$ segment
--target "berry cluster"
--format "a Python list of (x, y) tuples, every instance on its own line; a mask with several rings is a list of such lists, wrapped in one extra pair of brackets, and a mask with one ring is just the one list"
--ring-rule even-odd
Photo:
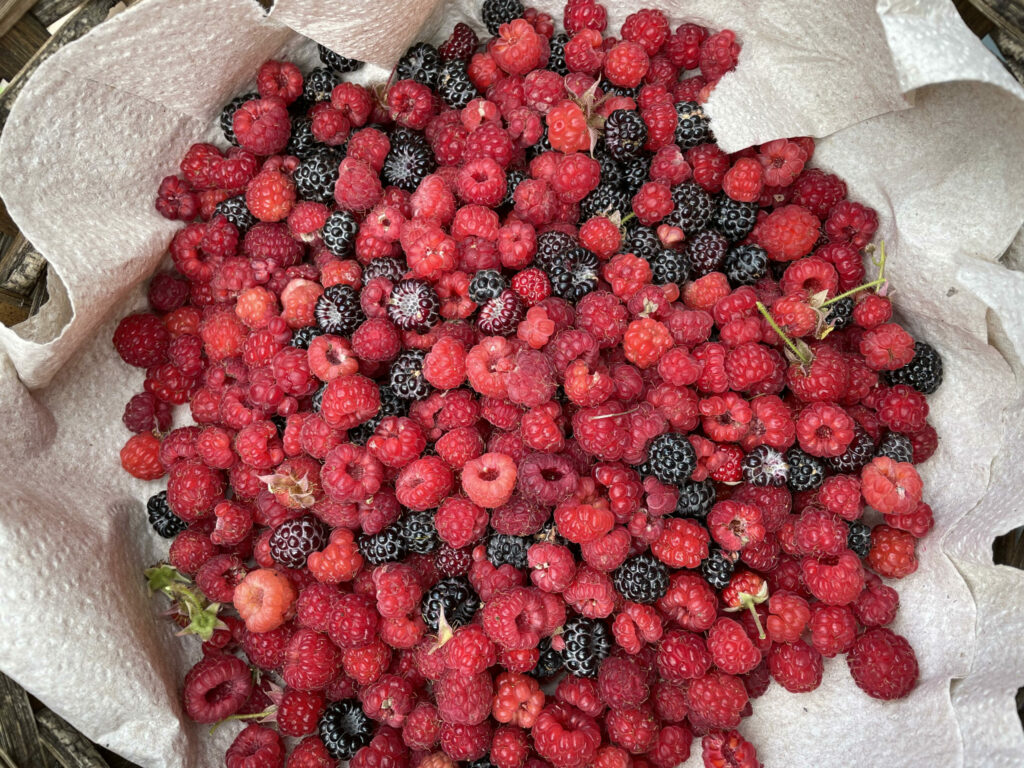
[[(736, 37), (641, 9), (609, 37), (605, 8), (593, 0), (567, 0), (560, 33), (551, 18), (514, 0), (484, 0), (480, 20), (493, 37), (484, 43), (463, 23), (438, 47), (419, 42), (401, 58), (388, 85), (370, 90), (344, 77), (362, 64), (320, 47), (322, 66), (304, 74), (292, 63), (268, 60), (257, 73), (257, 90), (230, 101), (220, 121), (229, 149), (195, 143), (158, 190), (157, 211), (184, 224), (169, 246), (174, 268), (149, 283), (150, 311), (123, 318), (112, 339), (125, 363), (145, 369), (144, 390), (127, 403), (122, 467), (136, 478), (167, 481), (146, 507), (153, 529), (171, 542), (168, 565), (149, 570), (150, 586), (173, 599), (179, 624), (203, 639), (204, 658), (184, 678), (184, 711), (197, 722), (250, 719), (227, 753), (227, 768), (395, 767), (670, 768), (686, 760), (698, 734), (706, 766), (758, 767), (755, 749), (735, 730), (771, 682), (800, 693), (820, 685), (824, 658), (844, 655), (855, 683), (876, 699), (902, 698), (919, 674), (913, 648), (891, 630), (899, 595), (884, 582), (916, 571), (915, 542), (933, 526), (917, 469), (938, 447), (925, 399), (943, 379), (939, 353), (894, 322), (879, 248), (876, 279), (867, 279), (864, 258), (878, 226), (875, 211), (848, 199), (845, 182), (811, 166), (813, 139), (781, 139), (729, 155), (718, 147), (701, 104), (740, 55)], [(171, 430), (174, 407), (188, 405), (194, 425)], [(885, 519), (873, 527), (862, 517), (869, 506)]]

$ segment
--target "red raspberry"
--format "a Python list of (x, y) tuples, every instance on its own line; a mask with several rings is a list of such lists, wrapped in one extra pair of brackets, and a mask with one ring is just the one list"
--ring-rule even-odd
[(276, 222), (286, 219), (296, 200), (296, 192), (294, 182), (283, 173), (272, 170), (263, 170), (250, 181), (246, 188), (245, 194), (246, 206), (257, 219), (266, 222)]
[(922, 538), (930, 531), (934, 524), (933, 513), (930, 506), (921, 502), (913, 512), (906, 514), (891, 514), (885, 515), (885, 523), (894, 528), (908, 532), (917, 538)]
[(669, 36), (670, 31), (668, 21), (663, 12), (659, 10), (644, 9), (628, 15), (620, 28), (623, 39), (635, 43), (640, 44), (647, 55), (653, 56), (659, 52)]
[(661, 221), (674, 207), (669, 186), (656, 182), (646, 182), (634, 196), (632, 200), (632, 209), (640, 223), (649, 226)]
[(753, 202), (759, 199), (763, 185), (763, 173), (761, 164), (752, 158), (743, 157), (738, 159), (726, 173), (722, 182), (723, 191), (731, 199), (742, 202)]
[(687, 151), (686, 160), (692, 167), (693, 178), (702, 188), (711, 193), (716, 194), (721, 191), (725, 175), (730, 168), (730, 161), (728, 156), (714, 144), (709, 143), (697, 146)]
[(154, 315), (140, 313), (124, 317), (119, 323), (113, 335), (114, 346), (122, 360), (131, 365), (141, 368), (147, 368), (158, 365), (166, 361), (170, 337), (162, 322)]
[(831, 606), (816, 603), (810, 623), (811, 639), (814, 648), (822, 655), (830, 658), (848, 651), (852, 646), (857, 636), (858, 626), (852, 609), (848, 606)]
[(764, 182), (766, 186), (785, 187), (793, 183), (804, 167), (807, 157), (805, 151), (796, 143), (783, 138), (761, 145), (757, 159), (764, 170)]
[(277, 97), (290, 104), (296, 100), (303, 92), (303, 78), (300, 70), (295, 64), (288, 62), (268, 60), (260, 68), (257, 75), (257, 88), (262, 98)]
[(884, 323), (865, 331), (861, 338), (858, 349), (873, 370), (894, 370), (908, 364), (914, 355), (914, 340), (902, 327), (894, 323)]
[(638, 754), (646, 752), (652, 748), (656, 742), (659, 730), (657, 722), (649, 709), (633, 708), (635, 709), (611, 710), (605, 717), (605, 724), (611, 741), (625, 748), (630, 752)]
[(457, 60), (468, 61), (472, 56), (479, 43), (477, 36), (473, 29), (465, 23), (457, 22), (454, 27), (452, 32), (448, 39), (438, 47), (438, 52), (444, 61)]
[(755, 748), (736, 731), (717, 731), (709, 733), (702, 738), (702, 757), (705, 765), (714, 768), (758, 768), (761, 764), (757, 757)]
[(748, 701), (748, 696), (742, 682), (739, 678), (717, 671), (713, 671), (690, 682), (686, 697), (691, 713), (705, 721), (713, 728), (732, 728), (738, 725), (742, 717), (741, 713)]
[(386, 674), (360, 692), (363, 711), (367, 716), (376, 721), (395, 728), (401, 727), (412, 710), (415, 702), (415, 696), (412, 684), (409, 680), (394, 674)]
[(884, 626), (892, 622), (899, 607), (899, 596), (896, 590), (884, 584), (878, 576), (868, 572), (866, 578), (864, 590), (852, 604), (852, 608), (858, 621), (866, 627)]
[(921, 393), (907, 385), (899, 384), (885, 390), (878, 399), (876, 405), (879, 421), (894, 432), (912, 433), (919, 432), (927, 425), (926, 420), (929, 410), (927, 401)]
[(806, 600), (798, 595), (784, 591), (773, 593), (769, 600), (769, 607), (770, 613), (764, 623), (767, 632), (773, 643), (792, 643), (798, 641), (811, 616), (810, 609)]
[(614, 526), (614, 517), (609, 509), (596, 507), (586, 504), (575, 505), (571, 503), (566, 503), (556, 508), (554, 518), (560, 534), (570, 541), (580, 544), (595, 540), (608, 533)]
[(897, 463), (887, 457), (876, 457), (861, 472), (862, 493), (866, 502), (883, 514), (906, 514), (915, 511), (920, 502), (923, 484), (915, 468), (910, 463)]
[(366, 211), (374, 207), (382, 196), (382, 189), (379, 179), (374, 171), (367, 163), (352, 157), (346, 157), (341, 163), (339, 169), (339, 177), (334, 189), (335, 200), (340, 208), (356, 212)]
[(707, 29), (695, 24), (683, 24), (666, 40), (664, 52), (673, 65), (681, 69), (697, 69), (700, 63), (700, 53), (701, 45), (707, 35)]
[(830, 403), (816, 402), (803, 409), (797, 419), (796, 426), (797, 436), (801, 449), (813, 456), (828, 457), (840, 456), (846, 451), (855, 436), (853, 419), (840, 407)]
[[(453, 760), (462, 760), (469, 761), (482, 758), (486, 753), (490, 743), (491, 733), (491, 726), (488, 721), (475, 726), (458, 725), (443, 723), (441, 731), (440, 742), (445, 754)], [(425, 768), (447, 768), (452, 763), (444, 763), (426, 764)]]
[(553, 148), (567, 154), (574, 152), (587, 152), (591, 150), (593, 138), (583, 111), (573, 101), (565, 100), (554, 106), (547, 114), (545, 120), (548, 127), (549, 139)]
[(844, 200), (837, 203), (832, 209), (824, 224), (824, 230), (830, 241), (834, 243), (848, 243), (857, 249), (864, 248), (872, 239), (878, 226), (878, 220), (877, 213), (872, 209), (855, 202)]
[(244, 662), (233, 656), (218, 653), (206, 656), (190, 669), (184, 680), (183, 700), (186, 712), (190, 718), (199, 723), (214, 723), (236, 713), (252, 693), (253, 687), (251, 670)]
[(235, 588), (233, 599), (234, 607), (245, 622), (248, 630), (254, 633), (268, 632), (282, 625), (292, 612), (297, 593), (295, 588), (285, 574), (272, 569), (260, 568), (249, 572), (243, 580)]
[(451, 471), (439, 457), (426, 456), (414, 461), (402, 469), (395, 483), (395, 491), (399, 501), (405, 506), (417, 511), (422, 511), (434, 508), (450, 493), (454, 481)]
[(389, 115), (398, 125), (416, 130), (421, 130), (426, 127), (434, 113), (433, 96), (429, 87), (421, 83), (411, 80), (400, 80), (388, 89), (386, 98)]
[(724, 548), (733, 551), (738, 551), (748, 544), (760, 542), (766, 534), (760, 509), (754, 506), (730, 500), (716, 502), (707, 518), (707, 525), (715, 541)]
[(712, 272), (693, 281), (688, 282), (683, 290), (683, 299), (686, 306), (692, 309), (703, 310), (710, 310), (718, 300), (727, 295), (731, 290), (725, 275), (719, 272)]
[(701, 632), (710, 628), (716, 618), (718, 602), (716, 595), (702, 578), (697, 574), (680, 571), (671, 574), (669, 589), (657, 604), (662, 613), (686, 629), (696, 632)]
[(872, 544), (866, 562), (875, 572), (884, 577), (896, 579), (903, 578), (915, 572), (919, 566), (915, 554), (916, 540), (912, 534), (886, 525), (880, 525), (872, 528)]
[(122, 468), (134, 477), (143, 480), (155, 480), (165, 475), (165, 469), (160, 460), (160, 439), (151, 433), (133, 435), (125, 444), (120, 451), (120, 459)]
[(792, 261), (810, 253), (819, 235), (820, 221), (805, 208), (797, 205), (786, 205), (773, 211), (766, 218), (759, 222), (753, 234), (756, 242), (768, 252), (770, 258), (776, 261)]
[[(809, 365), (794, 363), (790, 365), (787, 371), (787, 385), (802, 402), (830, 401), (838, 400), (847, 390), (849, 385), (849, 366), (844, 356), (832, 347), (826, 346), (818, 346), (813, 349), (813, 362)], [(803, 321), (794, 319), (783, 307), (784, 322), (791, 327)], [(779, 301), (772, 307), (779, 306)]]
[(753, 669), (761, 660), (761, 654), (739, 622), (723, 617), (718, 619), (708, 632), (707, 645), (713, 662), (718, 669), (728, 674), (743, 674)]
[(286, 689), (282, 695), (277, 708), (276, 721), (282, 734), (294, 737), (301, 737), (316, 732), (317, 723), (326, 705), (325, 698), (322, 692), (318, 691), (310, 692), (293, 689)]
[(650, 67), (650, 59), (642, 46), (634, 42), (625, 41), (617, 43), (606, 53), (603, 66), (605, 76), (612, 84), (628, 88), (633, 88), (639, 86)]
[(892, 315), (892, 305), (889, 299), (870, 292), (858, 294), (858, 300), (853, 313), (853, 321), (857, 326), (867, 329), (872, 329), (888, 321)]
[(661, 561), (674, 568), (697, 568), (702, 560), (708, 557), (709, 536), (705, 528), (690, 520), (682, 519), (673, 519), (666, 522), (663, 533), (651, 546), (652, 553)]
[(664, 324), (651, 318), (643, 318), (631, 321), (624, 335), (623, 349), (627, 358), (640, 368), (648, 368), (656, 364), (663, 354), (673, 346), (673, 341), (670, 333)]
[(535, 723), (544, 705), (545, 695), (536, 680), (525, 675), (512, 672), (503, 672), (496, 679), (496, 687), (492, 707), (493, 717), (500, 723), (508, 723), (523, 728), (531, 728)]
[(380, 406), (380, 395), (377, 386), (370, 380), (360, 375), (352, 375), (339, 377), (329, 381), (322, 399), (321, 414), (326, 423), (335, 429), (349, 429), (358, 425), (376, 413)]
[(829, 605), (847, 605), (855, 599), (864, 586), (864, 572), (859, 558), (852, 551), (844, 550), (839, 556), (820, 559), (804, 558), (801, 563), (803, 580), (810, 592), (820, 601)]
[(793, 693), (800, 693), (812, 691), (820, 685), (823, 672), (823, 664), (821, 656), (817, 649), (798, 639), (795, 643), (774, 644), (768, 655), (768, 664), (772, 677), (787, 690)]
[(629, 709), (637, 707), (648, 698), (649, 690), (645, 673), (634, 661), (625, 658), (609, 657), (602, 662), (598, 672), (598, 688), (602, 699), (611, 709)]
[(847, 189), (845, 182), (835, 175), (826, 173), (818, 169), (807, 169), (802, 172), (793, 183), (793, 194), (791, 200), (794, 204), (801, 205), (807, 208), (817, 217), (822, 220), (826, 219), (834, 206), (846, 197)]
[(284, 765), (285, 747), (280, 735), (269, 727), (253, 723), (246, 726), (236, 737), (225, 754), (225, 764), (227, 768), (280, 768)]
[(736, 41), (735, 33), (730, 30), (723, 30), (708, 37), (700, 46), (700, 69), (703, 76), (712, 82), (718, 80), (721, 76), (735, 68), (740, 52), (740, 45)]
[(515, 19), (509, 23), (500, 25), (498, 36), (490, 46), (490, 52), (498, 66), (511, 75), (523, 75), (540, 66), (543, 53), (543, 45), (541, 37), (525, 19)]
[[(158, 212), (166, 218), (173, 220), (190, 221), (194, 219), (199, 212), (199, 197), (192, 189), (190, 184), (182, 178), (172, 175), (164, 178), (159, 186), (155, 206)], [(155, 304), (153, 307), (159, 309)]]
[(590, 29), (603, 33), (607, 22), (606, 11), (604, 6), (592, 0), (569, 0), (565, 5), (563, 23), (566, 31), (570, 36), (574, 35), (582, 29)]
[(885, 628), (868, 629), (857, 640), (846, 659), (855, 683), (870, 696), (884, 700), (890, 700), (904, 697), (913, 689), (918, 677), (918, 665), (915, 653), (906, 639)]
[(507, 502), (515, 486), (516, 476), (516, 465), (508, 456), (498, 453), (489, 453), (467, 462), (463, 468), (462, 479), (463, 491), (477, 504), (486, 508), (498, 507)]
[(291, 132), (291, 125), (285, 100), (275, 96), (247, 101), (235, 112), (232, 121), (232, 129), (240, 146), (256, 155), (266, 156), (277, 154), (285, 148)]
[(535, 748), (538, 754), (556, 768), (580, 768), (591, 765), (601, 742), (601, 733), (599, 724), (593, 718), (571, 706), (558, 702), (544, 708), (539, 715), (532, 729), (532, 734)]

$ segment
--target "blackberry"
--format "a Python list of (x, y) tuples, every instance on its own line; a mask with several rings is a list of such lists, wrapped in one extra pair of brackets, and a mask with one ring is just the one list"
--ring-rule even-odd
[(303, 349), (308, 349), (310, 342), (318, 336), (323, 335), (324, 332), (317, 326), (304, 326), (295, 330), (290, 341), (290, 346), (297, 347)]
[(604, 143), (604, 139), (600, 139), (595, 147), (594, 158), (599, 162), (600, 170), (600, 180), (601, 184), (611, 184), (617, 186), (622, 186), (624, 178), (621, 164), (611, 155)]
[(392, 185), (411, 193), (416, 190), (422, 180), (436, 169), (436, 159), (431, 149), (421, 141), (393, 141), (382, 168), (381, 175), (386, 184)]
[(408, 410), (408, 401), (398, 397), (388, 385), (381, 385), (379, 389), (381, 405), (376, 414), (367, 421), (348, 431), (348, 438), (350, 442), (359, 445), (364, 445), (383, 419), (389, 416), (405, 416)]
[(215, 214), (220, 214), (236, 227), (240, 237), (244, 235), (257, 221), (247, 207), (244, 194), (224, 199), (215, 206)]
[(453, 59), (442, 66), (437, 83), (438, 94), (447, 105), (454, 109), (461, 109), (468, 105), (471, 100), (479, 96), (479, 92), (468, 77), (466, 61), (458, 59)]
[(927, 395), (935, 392), (941, 384), (943, 379), (943, 365), (941, 357), (935, 348), (926, 342), (916, 341), (914, 348), (914, 356), (908, 364), (895, 370), (886, 372), (884, 377), (889, 385), (903, 384), (908, 385), (920, 392)]
[(351, 212), (339, 210), (330, 214), (322, 230), (322, 238), (329, 251), (340, 259), (344, 259), (352, 255), (355, 241), (358, 230), (358, 224)]
[(636, 156), (631, 158), (629, 163), (623, 164), (622, 169), (622, 179), (621, 186), (631, 199), (649, 179), (650, 165), (650, 158), (643, 156)]
[(564, 626), (562, 636), (564, 643), (562, 654), (566, 670), (578, 677), (596, 677), (601, 662), (609, 655), (611, 648), (611, 637), (606, 625), (598, 620), (577, 616), (567, 621)]
[(709, 120), (704, 111), (702, 106), (694, 102), (677, 102), (675, 106), (677, 115), (677, 122), (674, 135), (674, 142), (683, 149), (688, 149), (709, 141), (711, 137), (709, 126)]
[(284, 154), (298, 157), (303, 159), (312, 152), (325, 147), (316, 140), (312, 133), (312, 120), (304, 116), (296, 116), (291, 119), (292, 129)]
[(332, 70), (339, 73), (346, 73), (358, 70), (363, 66), (363, 62), (358, 60), (344, 57), (320, 44), (317, 45), (319, 58), (323, 64)]
[(271, 535), (268, 542), (270, 555), (275, 562), (290, 568), (300, 568), (305, 565), (308, 557), (311, 553), (322, 550), (328, 543), (329, 529), (324, 523), (312, 514), (308, 514), (296, 519), (287, 521), (278, 526)]
[(600, 214), (607, 215), (615, 213), (625, 214), (630, 211), (630, 199), (628, 194), (616, 184), (603, 181), (604, 175), (602, 171), (602, 182), (580, 202), (581, 218), (584, 220)]
[(854, 306), (854, 296), (849, 296), (838, 300), (834, 303), (829, 305), (827, 313), (825, 317), (825, 324), (831, 326), (837, 330), (845, 328), (852, 322), (852, 317)]
[(766, 251), (758, 245), (740, 245), (730, 248), (726, 255), (724, 266), (725, 273), (731, 285), (735, 287), (754, 284), (768, 274), (768, 259)]
[(639, 86), (635, 87), (628, 87), (614, 84), (604, 78), (599, 82), (599, 87), (605, 96), (618, 96), (630, 98), (634, 100), (638, 98), (640, 89)]
[(293, 175), (297, 193), (300, 199), (314, 202), (327, 203), (333, 203), (335, 185), (338, 179), (340, 158), (336, 152), (326, 148), (310, 154), (300, 161)]
[(364, 534), (358, 537), (357, 544), (359, 551), (370, 565), (379, 565), (384, 563), (398, 561), (405, 557), (407, 553), (406, 547), (397, 524), (393, 524), (376, 534)]
[(476, 272), (471, 279), (468, 290), (469, 299), (478, 304), (483, 304), (489, 300), (497, 297), (508, 288), (507, 282), (497, 269), (484, 269)]
[(329, 704), (320, 717), (317, 726), (318, 735), (329, 755), (337, 760), (349, 760), (363, 747), (369, 743), (373, 735), (374, 728), (373, 723), (363, 712), (361, 704), (355, 699), (344, 699)]
[(696, 182), (687, 181), (672, 188), (671, 195), (676, 208), (665, 217), (666, 223), (681, 228), (687, 235), (706, 228), (715, 213), (715, 202), (712, 196), (708, 193)]
[(669, 583), (668, 567), (650, 554), (642, 554), (628, 559), (614, 572), (613, 581), (615, 588), (626, 600), (637, 603), (650, 604), (661, 598), (667, 591)]
[(481, 19), (491, 35), (497, 35), (501, 25), (523, 16), (524, 6), (520, 0), (484, 0), (481, 6)]
[(635, 255), (648, 261), (653, 266), (653, 260), (659, 256), (664, 247), (654, 229), (642, 225), (638, 225), (629, 230), (628, 234), (624, 239), (623, 246)]
[(408, 551), (419, 554), (428, 554), (438, 547), (439, 541), (434, 521), (433, 511), (409, 512), (398, 522), (398, 531)]
[(710, 480), (704, 480), (684, 483), (679, 486), (679, 493), (675, 512), (677, 516), (699, 520), (705, 519), (716, 501), (717, 495), (714, 485)]
[[(874, 456), (882, 456), (887, 457), (897, 462), (912, 463), (913, 455), (913, 450), (911, 440), (902, 434), (890, 432), (883, 439), (874, 454)], [(874, 457), (869, 457), (869, 461)]]
[(379, 277), (383, 277), (393, 283), (398, 282), (402, 277), (406, 271), (406, 267), (401, 260), (395, 257), (384, 256), (372, 259), (363, 269), (362, 278), (362, 282), (364, 286), (374, 279)]
[(614, 159), (621, 161), (627, 160), (639, 154), (647, 140), (648, 134), (646, 125), (641, 115), (637, 111), (620, 109), (614, 111), (606, 118), (604, 126), (604, 138), (606, 147)]
[(402, 352), (391, 364), (389, 378), (389, 385), (394, 394), (401, 398), (409, 400), (419, 400), (428, 396), (433, 389), (423, 376), (423, 362), (426, 353), (422, 350), (411, 349)]
[(713, 221), (714, 226), (729, 240), (734, 242), (744, 239), (752, 230), (756, 223), (758, 206), (756, 202), (742, 202), (736, 201), (723, 194), (720, 198)]
[(327, 384), (324, 382), (311, 397), (311, 407), (315, 413), (320, 413), (322, 406), (322, 401)]
[(329, 100), (333, 90), (341, 81), (340, 74), (328, 68), (323, 67), (314, 69), (305, 76), (303, 88), (303, 100), (312, 104)]
[(250, 92), (234, 98), (223, 107), (220, 115), (219, 122), (221, 130), (226, 140), (231, 144), (237, 146), (238, 142), (233, 129), (233, 118), (236, 111), (247, 102), (251, 100), (260, 98), (258, 93)]
[(275, 414), (270, 417), (270, 420), (274, 425), (277, 430), (278, 438), (283, 438), (287, 422), (287, 418), (279, 414)]
[(647, 258), (652, 270), (652, 280), (654, 284), (661, 285), (672, 283), (682, 286), (689, 277), (690, 265), (688, 260), (684, 254), (669, 248), (661, 248), (653, 258)]
[(498, 297), (488, 300), (480, 307), (477, 318), (477, 325), (480, 330), (489, 335), (496, 335), (507, 336), (515, 333), (518, 325), (525, 315), (526, 309), (521, 299), (512, 290), (505, 290)]
[(729, 584), (735, 568), (734, 562), (719, 549), (713, 549), (705, 560), (701, 561), (700, 568), (701, 575), (709, 585), (718, 590), (724, 589)]
[(872, 541), (871, 528), (867, 525), (859, 521), (847, 521), (848, 530), (847, 547), (861, 558), (866, 558), (871, 548)]
[(537, 664), (529, 674), (534, 677), (540, 679), (544, 679), (552, 677), (557, 674), (563, 669), (565, 664), (562, 652), (553, 648), (549, 637), (543, 637), (538, 644), (538, 648), (540, 655)]
[(553, 151), (548, 134), (548, 130), (546, 124), (542, 127), (542, 133), (539, 139), (532, 145), (526, 147), (526, 158), (528, 161), (545, 152)]
[(780, 487), (786, 485), (789, 473), (789, 467), (782, 453), (768, 445), (761, 445), (756, 447), (744, 457), (741, 467), (744, 481), (755, 486), (773, 486)]
[(559, 33), (552, 36), (549, 41), (550, 54), (546, 68), (560, 75), (564, 76), (568, 74), (568, 69), (565, 59), (565, 47), (569, 39), (567, 33)]
[(440, 581), (426, 593), (421, 604), (421, 616), (431, 632), (437, 633), (439, 625), (439, 620), (442, 610), (446, 621), (453, 629), (468, 624), (473, 618), (480, 606), (479, 597), (464, 577), (454, 577)]
[(417, 279), (405, 279), (395, 283), (388, 300), (387, 311), (389, 319), (400, 329), (424, 333), (439, 322), (440, 301), (434, 289), (425, 281)]
[(691, 475), (697, 466), (696, 454), (692, 445), (684, 435), (677, 433), (666, 433), (654, 438), (650, 444), (648, 452), (648, 463), (651, 473), (661, 482), (672, 485), (681, 485), (689, 481)]
[(728, 241), (724, 236), (711, 229), (705, 229), (687, 240), (684, 252), (695, 277), (701, 277), (710, 273), (722, 270), (728, 248)]
[(410, 79), (432, 88), (436, 86), (442, 65), (440, 55), (434, 46), (425, 42), (419, 42), (408, 49), (398, 62), (396, 73), (398, 80)]
[(537, 252), (534, 263), (545, 272), (551, 281), (553, 294), (574, 303), (597, 287), (598, 275), (598, 259), (593, 253), (578, 245), (572, 237), (562, 232), (550, 231), (537, 236)]
[(871, 461), (875, 454), (875, 446), (874, 441), (869, 434), (858, 425), (855, 429), (854, 438), (843, 454), (825, 459), (829, 467), (838, 473), (859, 473), (862, 468)]
[(509, 564), (518, 569), (524, 569), (528, 568), (527, 553), (530, 542), (528, 538), (513, 535), (493, 533), (488, 540), (486, 550), (487, 559), (494, 567), (499, 567), (504, 564)]
[(318, 327), (325, 333), (348, 336), (366, 319), (360, 305), (358, 293), (348, 285), (336, 284), (326, 288), (315, 304), (314, 313)]
[(167, 491), (163, 490), (148, 499), (146, 507), (148, 520), (154, 531), (162, 538), (173, 538), (186, 529), (188, 525), (170, 510), (167, 500)]
[(493, 762), (489, 759), (489, 755), (471, 762), (467, 763), (467, 768), (497, 768)]
[(506, 193), (500, 205), (508, 205), (510, 206), (514, 204), (514, 194), (516, 189), (521, 182), (525, 180), (529, 176), (524, 171), (517, 169), (511, 169), (506, 172)]
[(820, 459), (813, 457), (796, 447), (791, 447), (786, 454), (786, 460), (790, 467), (788, 483), (788, 487), (793, 491), (803, 491), (810, 490), (820, 487), (824, 479), (824, 464)]

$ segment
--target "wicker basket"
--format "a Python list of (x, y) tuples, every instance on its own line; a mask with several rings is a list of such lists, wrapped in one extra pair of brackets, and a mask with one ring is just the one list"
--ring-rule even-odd
[[(135, 0), (0, 0), (0, 82), (7, 81), (0, 93), (0, 130), (25, 82), (38, 65), (61, 46), (75, 40)], [(28, 694), (13, 681), (0, 672), (0, 768), (138, 768), (134, 764), (91, 743), (67, 723)], [(0, 200), (0, 323), (11, 326), (34, 314), (46, 300), (46, 261), (17, 229)], [(953, 0), (967, 24), (978, 37), (991, 36), (1005, 58), (1006, 67), (1024, 84), (1024, 0)], [(1024, 529), (1018, 529), (996, 540), (994, 547), (995, 562), (1024, 568)], [(1024, 719), (1024, 688), (1018, 696), (1018, 707)]]

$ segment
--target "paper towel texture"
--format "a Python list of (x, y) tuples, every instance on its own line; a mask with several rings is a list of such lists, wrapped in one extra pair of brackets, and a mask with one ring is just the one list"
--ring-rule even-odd
[[(238, 726), (223, 727), (213, 737), (181, 718), (178, 685), (198, 644), (181, 642), (155, 614), (163, 604), (146, 596), (140, 571), (167, 551), (146, 526), (141, 502), (154, 490), (120, 471), (117, 453), (127, 436), (119, 419), (125, 400), (141, 388), (142, 374), (121, 364), (109, 341), (116, 319), (142, 304), (144, 280), (156, 267), (176, 226), (152, 211), (153, 192), (192, 141), (217, 135), (212, 125), (224, 101), (247, 89), (260, 62), (285, 50), (312, 62), (310, 46), (296, 31), (376, 66), (360, 78), (384, 77), (410, 42), (440, 37), (455, 19), (475, 24), (475, 3), (280, 0), (269, 18), (247, 0), (192, 3), (146, 0), (47, 60), (20, 96), (0, 141), (0, 193), (19, 226), (51, 263), (51, 300), (38, 316), (13, 329), (0, 327), (0, 421), (8, 430), (0, 463), (9, 484), (0, 501), (0, 666), (90, 737), (146, 767), (195, 768), (218, 765)], [(991, 538), (1022, 523), (1021, 358), (1024, 351), (1024, 275), (998, 261), (1024, 222), (1024, 107), (1015, 84), (960, 23), (949, 3), (936, 0), (833, 3), (787, 0), (770, 4), (698, 0), (670, 4), (672, 17), (735, 29), (744, 45), (739, 69), (722, 80), (708, 104), (721, 145), (730, 150), (786, 135), (821, 136), (813, 163), (844, 176), (854, 197), (878, 209), (898, 308), (913, 333), (940, 348), (946, 363), (946, 383), (931, 400), (931, 420), (941, 436), (939, 452), (922, 469), (937, 528), (921, 545), (919, 572), (897, 584), (902, 606), (895, 629), (909, 636), (921, 663), (921, 684), (907, 700), (882, 704), (856, 689), (841, 659), (826, 662), (824, 684), (812, 694), (791, 695), (774, 685), (742, 727), (767, 766), (1020, 766), (1024, 743), (1011, 696), (1024, 680), (1024, 607), (1020, 598), (1024, 573), (991, 565)], [(609, 3), (609, 28), (647, 2)], [(562, 4), (544, 1), (537, 6), (558, 16)], [(699, 745), (687, 766), (700, 766)]]

